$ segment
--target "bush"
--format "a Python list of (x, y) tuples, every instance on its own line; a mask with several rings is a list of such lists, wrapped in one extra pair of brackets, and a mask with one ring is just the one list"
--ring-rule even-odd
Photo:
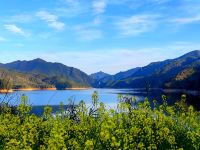
[[(154, 108), (151, 108), (147, 98), (141, 103), (136, 104), (135, 99), (130, 97), (119, 96), (119, 103), (116, 110), (112, 109), (106, 109), (106, 106), (102, 103), (98, 103), (98, 95), (96, 91), (92, 97), (93, 103), (93, 107), (87, 108), (83, 100), (77, 107), (71, 106), (67, 110), (63, 110), (63, 104), (61, 104), (60, 111), (54, 117), (51, 113), (51, 107), (46, 107), (44, 113), (44, 117), (39, 117), (33, 114), (29, 115), (30, 108), (27, 104), (27, 98), (23, 97), (20, 105), (19, 105), (17, 114), (12, 114), (10, 111), (0, 114), (0, 149), (71, 149), (128, 149), (175, 149), (200, 150), (200, 117), (199, 112), (195, 111), (192, 106), (186, 107), (184, 102), (185, 100), (185, 96), (183, 96), (181, 101), (176, 103), (174, 106), (168, 106), (166, 97), (163, 95), (163, 104), (159, 106), (154, 100)], [(70, 105), (74, 105), (72, 102)], [(75, 115), (77, 117), (71, 117)]]
[(12, 85), (10, 81), (5, 79), (0, 79), (0, 90), (8, 90), (12, 88)]
[(55, 85), (57, 90), (63, 90), (67, 88), (70, 88), (72, 86), (68, 83), (64, 82), (57, 82), (56, 85)]

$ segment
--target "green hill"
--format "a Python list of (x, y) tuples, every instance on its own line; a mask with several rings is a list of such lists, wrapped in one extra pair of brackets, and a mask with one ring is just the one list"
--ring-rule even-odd
[(37, 59), (29, 61), (17, 61), (5, 64), (0, 64), (1, 69), (0, 70), (1, 75), (0, 78), (1, 79), (5, 78), (1, 74), (7, 74), (6, 77), (9, 78), (14, 88), (44, 88), (55, 87), (59, 89), (85, 87), (110, 88), (146, 88), (147, 86), (153, 88), (172, 88), (185, 89), (200, 90), (200, 51), (196, 50), (186, 54), (180, 57), (175, 59), (171, 59), (159, 62), (155, 62), (151, 63), (147, 66), (134, 68), (124, 72), (120, 72), (114, 75), (110, 75), (102, 72), (100, 72), (90, 75), (90, 76), (78, 69), (71, 67), (66, 66), (60, 63), (55, 63), (47, 62), (41, 59)]
[(85, 73), (75, 68), (66, 66), (60, 63), (55, 63), (47, 62), (41, 59), (34, 59), (36, 60), (28, 61), (17, 61), (5, 64), (1, 64), (1, 68), (3, 68), (2, 72), (6, 72), (11, 79), (14, 88), (35, 87), (56, 87), (60, 89), (66, 88), (77, 87), (90, 87), (93, 81), (93, 79)]
[(9, 70), (4, 68), (0, 68), (0, 77), (1, 83), (3, 79), (4, 80), (10, 82), (12, 86), (11, 88), (15, 89), (24, 88), (48, 88), (55, 87), (54, 85), (48, 84), (49, 83), (43, 81), (46, 77), (47, 76), (33, 74), (27, 73), (22, 73), (14, 71)]
[(200, 88), (200, 51), (196, 50), (175, 59), (167, 60), (159, 62), (155, 62), (148, 65), (140, 68), (130, 76), (127, 77), (122, 79), (104, 82), (106, 81), (103, 78), (100, 82), (104, 83), (105, 87), (120, 88), (144, 88), (148, 86), (152, 87), (153, 88), (175, 88), (188, 89), (192, 89), (199, 90)]

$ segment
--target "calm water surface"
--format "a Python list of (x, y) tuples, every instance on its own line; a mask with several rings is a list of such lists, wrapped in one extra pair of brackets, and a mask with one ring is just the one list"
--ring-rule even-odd
[[(61, 101), (65, 104), (69, 103), (68, 102), (68, 99), (73, 99), (77, 105), (81, 100), (84, 100), (86, 104), (90, 105), (91, 103), (91, 98), (93, 91), (97, 91), (99, 95), (99, 100), (100, 102), (104, 102), (108, 107), (112, 107), (116, 106), (117, 102), (117, 98), (118, 94), (126, 94), (130, 95), (135, 96), (136, 100), (139, 101), (143, 101), (144, 97), (148, 97), (151, 102), (155, 99), (159, 102), (161, 102), (161, 95), (165, 94), (168, 98), (168, 100), (169, 104), (173, 104), (175, 101), (180, 100), (181, 95), (183, 94), (187, 94), (187, 103), (191, 104), (192, 105), (199, 110), (200, 110), (200, 97), (198, 92), (189, 91), (177, 90), (168, 90), (164, 91), (159, 89), (153, 89), (148, 93), (144, 91), (146, 90), (140, 89), (88, 89), (86, 90), (74, 90), (52, 91), (19, 91), (12, 94), (8, 96), (8, 100), (13, 104), (18, 104), (21, 95), (24, 94), (28, 97), (29, 101), (29, 105), (30, 104), (34, 106), (51, 105), (59, 105)], [(1, 100), (4, 96), (5, 95), (0, 95)]]
[[(51, 105), (59, 105), (61, 101), (62, 102), (65, 104), (67, 104), (69, 99), (72, 99), (77, 104), (82, 100), (84, 100), (86, 104), (91, 104), (92, 95), (94, 91), (97, 91), (99, 95), (99, 101), (102, 102), (103, 102), (108, 105), (112, 105), (117, 103), (117, 95), (122, 92), (122, 90), (114, 89), (88, 89), (86, 90), (75, 90), (47, 91), (20, 91), (10, 94), (7, 99), (10, 99), (10, 103), (18, 104), (21, 96), (24, 94), (27, 96), (28, 96), (29, 104), (34, 105), (32, 106)], [(1, 95), (1, 98), (5, 97), (3, 96), (5, 95)]]

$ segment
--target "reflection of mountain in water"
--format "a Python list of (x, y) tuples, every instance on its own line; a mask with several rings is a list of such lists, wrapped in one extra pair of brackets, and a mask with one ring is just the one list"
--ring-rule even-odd
[(193, 105), (195, 109), (200, 110), (200, 93), (196, 91), (180, 90), (168, 90), (156, 89), (152, 89), (148, 92), (147, 93), (145, 89), (132, 89), (128, 90), (121, 90), (118, 94), (126, 95), (127, 94), (134, 96), (135, 96), (137, 101), (143, 101), (145, 97), (148, 97), (149, 101), (150, 101), (152, 106), (153, 106), (153, 100), (157, 100), (157, 101), (160, 105), (162, 102), (162, 95), (163, 95), (167, 96), (167, 100), (169, 105), (171, 105), (175, 103), (176, 102), (181, 100), (181, 97), (184, 93), (187, 97), (187, 99), (186, 101), (188, 105)]

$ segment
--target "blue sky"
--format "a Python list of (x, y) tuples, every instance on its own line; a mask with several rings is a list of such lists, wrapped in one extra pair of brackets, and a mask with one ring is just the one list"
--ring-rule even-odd
[(143, 66), (153, 61), (159, 61), (170, 58), (174, 58), (192, 50), (200, 49), (200, 0), (2, 0), (0, 6), (0, 61), (4, 63), (16, 60), (30, 60), (38, 57), (48, 61), (59, 62), (78, 68), (89, 74), (100, 70), (112, 74), (139, 66)]

